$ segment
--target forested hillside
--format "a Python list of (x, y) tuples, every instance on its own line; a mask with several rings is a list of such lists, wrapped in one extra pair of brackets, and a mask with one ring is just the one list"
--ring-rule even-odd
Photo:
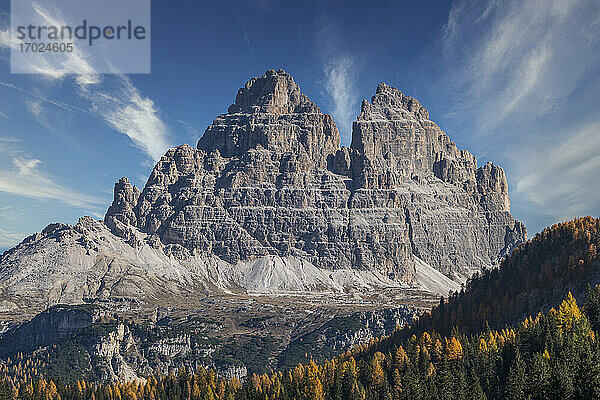
[(440, 305), (410, 328), (396, 331), (392, 336), (373, 341), (319, 365), (313, 362), (286, 370), (252, 376), (245, 382), (223, 379), (213, 371), (200, 368), (196, 371), (181, 370), (167, 375), (157, 374), (143, 381), (104, 385), (81, 381), (61, 382), (43, 376), (44, 366), (41, 362), (19, 356), (0, 365), (0, 399), (237, 399), (564, 399), (600, 399), (600, 345), (597, 337), (600, 327), (600, 286), (593, 285), (597, 279), (600, 220), (587, 217), (552, 226), (521, 246), (496, 269), (470, 280), (465, 289)]
[(353, 399), (600, 399), (600, 346), (597, 338), (598, 316), (600, 309), (600, 287), (590, 290), (581, 310), (570, 292), (557, 309), (526, 319), (516, 327), (499, 331), (490, 330), (474, 335), (455, 335), (444, 337), (434, 332), (413, 336), (400, 345), (386, 352), (374, 351), (380, 345), (377, 341), (320, 365), (313, 362), (288, 370), (253, 376), (242, 385), (237, 379), (227, 380), (218, 377), (214, 371), (200, 369), (193, 373), (182, 369), (176, 374), (152, 376), (144, 382), (101, 385), (80, 381), (67, 383), (55, 382), (36, 375), (38, 366), (20, 357), (7, 363), (1, 370), (3, 379), (0, 389), (0, 399), (109, 399), (113, 400), (164, 399), (239, 399), (248, 400), (281, 399), (332, 400)]
[(422, 315), (418, 322), (402, 333), (403, 336), (431, 330), (447, 335), (455, 328), (464, 333), (474, 333), (486, 328), (486, 324), (495, 329), (501, 328), (512, 322), (517, 322), (526, 316), (537, 313), (559, 303), (570, 290), (577, 299), (582, 297), (588, 285), (600, 284), (600, 262), (598, 249), (600, 245), (600, 219), (585, 217), (561, 223), (545, 229), (530, 240), (521, 244), (501, 263), (500, 267), (477, 274), (469, 280), (462, 291), (451, 296), (447, 302), (443, 301), (429, 314)]

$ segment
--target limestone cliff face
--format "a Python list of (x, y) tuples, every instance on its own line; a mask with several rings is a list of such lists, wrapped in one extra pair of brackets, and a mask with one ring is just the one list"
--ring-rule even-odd
[(115, 183), (114, 192), (114, 197), (113, 202), (107, 211), (105, 221), (106, 225), (112, 230), (119, 233), (120, 236), (124, 237), (127, 233), (119, 223), (120, 222), (126, 226), (130, 225), (135, 226), (137, 225), (137, 217), (133, 209), (137, 203), (140, 193), (139, 189), (130, 183), (128, 178), (124, 177)]
[(39, 314), (30, 321), (24, 324), (18, 329), (9, 332), (2, 337), (2, 346), (0, 349), (0, 356), (4, 358), (18, 351), (25, 352), (29, 352), (39, 348), (44, 347), (61, 340), (67, 337), (81, 329), (91, 326), (98, 318), (96, 310), (93, 306), (83, 306), (76, 308), (58, 306), (54, 306)]
[(418, 101), (383, 83), (379, 85), (371, 101), (363, 101), (361, 112), (354, 124), (351, 148), (340, 147), (340, 136), (331, 116), (323, 113), (303, 94), (290, 75), (279, 69), (251, 79), (237, 94), (235, 103), (209, 126), (195, 148), (183, 145), (169, 150), (156, 165), (141, 194), (124, 179), (115, 184), (115, 200), (104, 218), (114, 234), (125, 236), (128, 227), (134, 227), (160, 240), (162, 244), (193, 254), (211, 254), (233, 264), (267, 255), (300, 258), (318, 267), (332, 270), (344, 268), (378, 271), (393, 279), (409, 283), (415, 282), (423, 272), (420, 266), (428, 264), (456, 281), (462, 281), (475, 271), (494, 265), (517, 244), (527, 238), (524, 226), (510, 215), (507, 180), (502, 169), (490, 163), (478, 168), (476, 158), (465, 150), (460, 150), (436, 124), (429, 120), (429, 113)]
[(322, 168), (326, 166), (326, 155), (333, 153), (339, 148), (340, 136), (332, 117), (324, 113), (301, 92), (299, 87), (290, 75), (281, 70), (277, 71), (271, 70), (261, 77), (251, 79), (238, 92), (235, 103), (229, 107), (228, 113), (219, 115), (208, 128), (198, 143), (198, 148), (209, 153), (217, 149), (223, 157), (242, 157), (248, 150), (262, 147), (278, 154), (292, 152), (298, 157), (306, 157), (316, 165)]
[(432, 174), (441, 180), (455, 185), (471, 193), (476, 187), (476, 178), (477, 160), (468, 151), (459, 149), (435, 123), (429, 120), (429, 112), (415, 99), (403, 94), (397, 89), (381, 83), (370, 102), (363, 100), (361, 112), (353, 126), (352, 148), (357, 150), (357, 161), (360, 165), (354, 170), (357, 187), (369, 189), (391, 189), (411, 180), (416, 181)]

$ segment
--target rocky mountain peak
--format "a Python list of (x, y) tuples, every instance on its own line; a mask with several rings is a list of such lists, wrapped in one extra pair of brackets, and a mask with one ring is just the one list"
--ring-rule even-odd
[(317, 167), (326, 169), (328, 156), (336, 152), (340, 145), (340, 134), (331, 115), (321, 113), (318, 107), (303, 94), (291, 76), (283, 70), (269, 70), (259, 77), (250, 79), (238, 92), (235, 103), (229, 107), (228, 113), (219, 115), (207, 129), (197, 146), (208, 153), (217, 149), (224, 158), (241, 157), (251, 149), (264, 149), (274, 152), (278, 158), (285, 153), (291, 152), (301, 157), (305, 155)]
[(124, 231), (120, 224), (116, 223), (119, 221), (126, 226), (129, 225), (135, 226), (137, 223), (137, 218), (135, 213), (133, 210), (137, 203), (141, 191), (134, 185), (132, 185), (127, 177), (122, 177), (114, 186), (114, 197), (113, 202), (106, 213), (105, 222), (108, 227), (124, 236)]
[(370, 188), (391, 188), (406, 181), (417, 180), (433, 175), (442, 180), (460, 187), (470, 192), (476, 192), (476, 175), (477, 163), (475, 157), (467, 151), (459, 149), (434, 121), (429, 120), (429, 112), (415, 98), (405, 95), (398, 89), (380, 82), (371, 101), (363, 100), (360, 114), (353, 125), (352, 140), (352, 149), (363, 155), (363, 159), (359, 160), (363, 166), (358, 177), (359, 186)]
[(306, 95), (302, 94), (299, 87), (295, 82), (292, 76), (280, 68), (279, 70), (268, 70), (261, 76), (250, 79), (238, 92), (236, 98), (235, 103), (229, 107), (228, 113), (255, 113), (259, 112), (279, 115), (293, 113), (320, 113), (319, 108), (315, 104), (310, 101)]
[(510, 211), (510, 202), (507, 179), (504, 170), (500, 167), (495, 165), (491, 162), (487, 162), (484, 166), (478, 168), (476, 172), (477, 189), (482, 197), (482, 202), (489, 203), (495, 203), (499, 209), (506, 211)]
[(390, 86), (381, 81), (376, 90), (376, 94), (371, 99), (370, 104), (365, 98), (361, 105), (361, 112), (358, 117), (358, 121), (365, 120), (403, 120), (418, 119), (429, 120), (429, 111), (420, 104), (418, 100), (402, 93), (399, 89)]

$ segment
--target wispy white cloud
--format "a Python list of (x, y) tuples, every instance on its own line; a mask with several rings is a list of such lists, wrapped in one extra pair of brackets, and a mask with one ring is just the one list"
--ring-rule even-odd
[(352, 124), (355, 118), (356, 106), (358, 100), (356, 91), (354, 85), (354, 62), (352, 57), (346, 55), (329, 61), (325, 64), (324, 68), (326, 79), (326, 91), (333, 101), (333, 115), (344, 138), (343, 142), (350, 143), (351, 139)]
[(40, 169), (41, 161), (36, 159), (16, 157), (12, 157), (12, 168), (0, 168), (0, 191), (21, 196), (37, 199), (52, 199), (74, 207), (89, 209), (96, 208), (98, 205), (105, 204), (106, 201), (92, 196), (86, 195), (75, 190), (69, 188), (57, 182), (55, 178)]
[(246, 32), (244, 32), (243, 35), (243, 40), (248, 49), (250, 54), (254, 54), (253, 53), (255, 49), (254, 45), (251, 42)]
[(46, 115), (46, 111), (43, 104), (43, 101), (37, 98), (33, 97), (25, 100), (25, 104), (26, 108), (34, 119), (40, 124), (50, 131), (55, 131), (55, 127), (47, 120)]
[[(41, 200), (53, 200), (64, 204), (82, 209), (90, 213), (96, 213), (106, 205), (109, 199), (103, 199), (80, 192), (63, 184), (55, 177), (43, 168), (44, 164), (41, 160), (29, 156), (20, 149), (20, 139), (8, 136), (0, 138), (0, 192)], [(6, 218), (2, 213), (5, 209), (0, 209), (0, 218)]]
[(18, 243), (22, 240), (28, 235), (27, 233), (15, 232), (6, 230), (0, 227), (0, 248), (8, 248), (12, 247)]
[(3, 28), (5, 29), (0, 29), (0, 47), (9, 48), (10, 48), (11, 44), (10, 36), (10, 32), (9, 28)]
[(600, 121), (584, 125), (562, 134), (567, 138), (562, 142), (551, 146), (545, 146), (537, 149), (537, 153), (529, 158), (523, 160), (521, 167), (525, 172), (517, 179), (516, 190), (535, 205), (554, 218), (564, 220), (574, 216), (590, 214), (592, 210), (600, 210), (600, 181), (597, 176), (600, 169)]
[(532, 225), (532, 230), (536, 231), (556, 220), (580, 215), (600, 212), (600, 186), (593, 172), (600, 166), (600, 116), (594, 104), (600, 103), (600, 35), (600, 5), (595, 0), (518, 0), (494, 1), (457, 0), (453, 3), (441, 40), (443, 74), (437, 86), (453, 99), (447, 116), (457, 119), (455, 128), (465, 135), (461, 140), (493, 157), (495, 161), (504, 161), (509, 172), (515, 197), (524, 203), (515, 206), (526, 215), (517, 215)]
[(159, 159), (170, 146), (168, 139), (168, 130), (164, 122), (160, 119), (158, 110), (155, 104), (150, 98), (142, 96), (137, 88), (125, 77), (121, 76), (116, 80), (114, 88), (109, 91), (95, 87), (83, 86), (80, 91), (80, 95), (90, 101), (93, 112), (98, 114), (103, 120), (115, 129), (127, 135), (135, 145), (146, 153), (155, 161)]
[(22, 209), (16, 209), (15, 207), (9, 206), (2, 206), (4, 207), (0, 207), (0, 220), (5, 221), (17, 221), (20, 217), (21, 219), (25, 211)]
[[(67, 57), (61, 58), (59, 62), (55, 59), (50, 60), (46, 58), (24, 58), (23, 61), (29, 63), (25, 69), (42, 75), (51, 79), (62, 79), (68, 75), (75, 76), (76, 84), (83, 85), (99, 84), (101, 80), (100, 76), (91, 64), (88, 57), (81, 49), (74, 47)], [(35, 12), (40, 25), (55, 26), (61, 26), (66, 25), (65, 20), (60, 11), (55, 7), (51, 10), (34, 1), (31, 1), (32, 7)], [(46, 4), (49, 8), (52, 4)]]
[(27, 108), (32, 115), (37, 118), (40, 118), (44, 113), (41, 103), (39, 101), (31, 100), (26, 100), (25, 102)]
[[(35, 71), (40, 76), (52, 81), (57, 80), (74, 79), (78, 95), (89, 102), (91, 112), (116, 130), (129, 137), (134, 145), (146, 153), (154, 161), (158, 160), (170, 146), (169, 139), (169, 130), (159, 116), (159, 111), (156, 105), (150, 98), (143, 96), (127, 77), (123, 75), (100, 75), (81, 50), (75, 48), (60, 64), (51, 63), (44, 59), (40, 60), (36, 59), (36, 64), (28, 66), (29, 70)], [(58, 10), (45, 8), (38, 3), (32, 2), (34, 8), (42, 25), (65, 25), (64, 20)], [(37, 94), (37, 99), (71, 111), (82, 111), (76, 107)], [(34, 116), (40, 117), (42, 110), (41, 103), (29, 101), (26, 106)], [(11, 47), (8, 28), (0, 31), (0, 46)], [(4, 82), (4, 86), (21, 90), (10, 83)]]
[(448, 67), (448, 76), (443, 77), (481, 109), (476, 115), (482, 131), (490, 131), (510, 115), (512, 119), (525, 117), (529, 119), (544, 115), (577, 86), (580, 81), (600, 59), (600, 54), (594, 54), (589, 51), (598, 41), (593, 22), (598, 19), (598, 8), (593, 5), (593, 1), (550, 0), (543, 3), (532, 0), (519, 1), (513, 0), (480, 2), (468, 0), (454, 1), (442, 38), (445, 58), (444, 62)]
[(26, 90), (18, 86), (11, 82), (0, 81), (0, 86), (2, 86), (16, 91), (22, 94), (26, 99), (25, 101), (26, 107), (28, 102), (32, 102), (43, 103), (53, 106), (66, 111), (73, 112), (79, 112), (84, 113), (91, 114), (91, 111), (70, 104), (65, 102), (42, 95), (39, 91)]
[(202, 135), (199, 129), (194, 125), (186, 121), (182, 120), (177, 120), (178, 123), (182, 125), (187, 134), (188, 138), (189, 138), (193, 141), (197, 141)]
[(358, 112), (358, 103), (360, 99), (355, 82), (359, 68), (357, 55), (346, 50), (339, 28), (335, 20), (325, 17), (319, 17), (315, 22), (317, 26), (317, 47), (321, 57), (324, 77), (324, 92), (330, 99), (331, 112), (341, 135), (343, 144), (350, 145), (352, 130), (352, 124)]

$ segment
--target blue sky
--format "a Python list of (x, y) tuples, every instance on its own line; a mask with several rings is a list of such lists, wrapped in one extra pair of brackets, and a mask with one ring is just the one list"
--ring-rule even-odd
[(489, 160), (505, 168), (509, 181), (513, 215), (526, 223), (530, 234), (558, 221), (580, 215), (600, 215), (600, 4), (597, 0), (568, 1), (448, 1), (408, 2), (318, 1), (288, 2), (271, 0), (202, 2), (192, 1), (152, 2), (152, 74), (127, 76), (95, 75), (92, 65), (86, 75), (73, 76), (56, 71), (35, 75), (10, 74), (8, 41), (9, 1), (0, 0), (0, 199), (0, 248), (7, 248), (51, 222), (74, 223), (82, 214), (101, 218), (112, 199), (112, 184), (123, 175), (142, 187), (154, 163), (168, 147), (184, 143), (194, 145), (215, 116), (226, 111), (244, 82), (270, 68), (282, 68), (291, 73), (302, 89), (324, 112), (332, 113), (342, 133), (343, 144), (350, 145), (350, 125), (359, 111), (361, 99), (370, 98), (381, 80), (420, 100), (429, 110), (431, 116), (456, 143), (476, 155), (481, 166)]

